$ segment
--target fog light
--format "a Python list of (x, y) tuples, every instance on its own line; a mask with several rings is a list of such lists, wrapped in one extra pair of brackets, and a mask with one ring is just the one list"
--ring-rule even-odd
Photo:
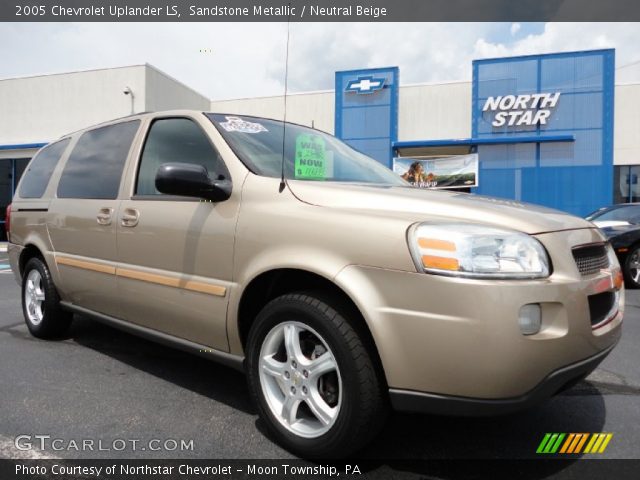
[(521, 331), (523, 335), (532, 335), (538, 333), (541, 327), (541, 309), (539, 304), (528, 304), (521, 307), (518, 320)]

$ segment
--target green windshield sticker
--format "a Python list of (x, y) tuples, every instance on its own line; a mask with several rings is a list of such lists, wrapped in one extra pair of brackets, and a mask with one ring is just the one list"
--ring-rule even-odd
[(320, 136), (309, 134), (299, 134), (296, 139), (295, 166), (295, 178), (308, 179), (323, 179), (327, 178), (327, 162), (324, 139)]

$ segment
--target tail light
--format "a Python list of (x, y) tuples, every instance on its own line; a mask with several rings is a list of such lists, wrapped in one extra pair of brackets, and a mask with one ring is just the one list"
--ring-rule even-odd
[(6, 211), (5, 225), (7, 240), (10, 241), (10, 237), (11, 219), (11, 204), (7, 206)]

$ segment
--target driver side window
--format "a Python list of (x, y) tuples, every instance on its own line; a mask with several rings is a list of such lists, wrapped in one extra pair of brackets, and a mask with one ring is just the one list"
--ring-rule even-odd
[(168, 118), (155, 120), (149, 130), (141, 156), (135, 193), (137, 195), (162, 195), (155, 187), (155, 178), (158, 168), (165, 163), (186, 163), (204, 166), (212, 180), (221, 175), (229, 179), (229, 174), (219, 153), (213, 146), (204, 131), (192, 120), (185, 118)]

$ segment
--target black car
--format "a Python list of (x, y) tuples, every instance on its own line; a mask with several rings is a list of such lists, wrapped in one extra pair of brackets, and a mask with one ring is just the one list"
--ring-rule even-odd
[(623, 270), (627, 288), (640, 288), (640, 203), (625, 203), (602, 208), (588, 215), (586, 219), (596, 224), (610, 241), (615, 251)]

